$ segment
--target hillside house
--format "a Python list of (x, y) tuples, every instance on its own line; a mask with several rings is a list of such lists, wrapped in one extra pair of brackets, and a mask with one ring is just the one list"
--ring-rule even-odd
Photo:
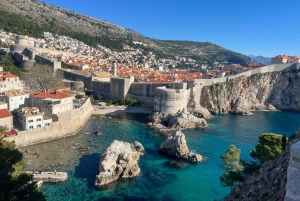
[(283, 55), (279, 55), (272, 58), (272, 64), (277, 64), (292, 63), (300, 63), (300, 57), (298, 56), (291, 56)]
[(9, 109), (0, 109), (0, 126), (2, 126), (6, 128), (7, 130), (11, 130), (13, 127), (13, 117), (9, 111), (7, 110)]
[(18, 120), (21, 125), (23, 130), (46, 127), (51, 125), (52, 123), (52, 119), (48, 117), (47, 117), (42, 113), (41, 113), (37, 107), (23, 107), (19, 112), (18, 110), (17, 116)]
[(13, 89), (9, 90), (0, 94), (0, 101), (6, 102), (8, 105), (8, 110), (10, 111), (14, 111), (12, 110), (17, 109), (21, 107), (28, 106), (29, 104), (29, 94), (18, 89)]

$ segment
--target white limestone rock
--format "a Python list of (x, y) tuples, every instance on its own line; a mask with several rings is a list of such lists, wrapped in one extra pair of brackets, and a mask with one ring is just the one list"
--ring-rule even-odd
[(191, 98), (188, 103), (187, 107), (187, 111), (191, 114), (199, 118), (203, 118), (206, 119), (211, 117), (212, 116), (210, 112), (206, 108), (202, 107), (196, 97), (192, 98)]
[(188, 147), (186, 143), (185, 136), (181, 131), (177, 131), (172, 135), (170, 136), (159, 146), (159, 150), (172, 156), (173, 156), (187, 160), (193, 162), (199, 162), (202, 160), (202, 156), (201, 155), (196, 153), (190, 152)]
[(140, 143), (136, 141), (132, 143), (130, 143), (114, 140), (108, 148), (101, 154), (99, 164), (99, 173), (96, 177), (95, 184), (97, 186), (102, 186), (118, 179), (119, 178), (128, 178), (138, 176), (140, 172), (140, 169), (138, 165), (138, 161), (141, 155), (143, 155), (145, 151), (143, 147)]
[(204, 118), (199, 118), (189, 113), (188, 112), (186, 108), (176, 114), (170, 114), (164, 119), (166, 126), (172, 129), (178, 129), (178, 130), (182, 129), (191, 128), (202, 127), (206, 127), (208, 126), (207, 123)]

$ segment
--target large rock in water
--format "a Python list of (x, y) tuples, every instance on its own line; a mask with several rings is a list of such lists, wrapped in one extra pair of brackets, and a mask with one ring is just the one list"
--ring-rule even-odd
[(99, 173), (96, 177), (95, 186), (101, 186), (107, 184), (120, 178), (128, 178), (136, 176), (140, 174), (140, 169), (138, 165), (138, 161), (141, 155), (143, 155), (145, 151), (143, 147), (140, 143), (136, 141), (132, 143), (130, 143), (114, 140), (108, 148), (101, 154), (99, 164)]
[(206, 127), (208, 126), (207, 123), (204, 118), (199, 118), (189, 113), (186, 108), (182, 110), (182, 111), (175, 114), (170, 114), (164, 119), (166, 126), (172, 129), (182, 129), (200, 127)]
[(202, 156), (201, 155), (196, 153), (190, 152), (187, 146), (184, 133), (183, 133), (180, 131), (176, 131), (173, 135), (168, 137), (159, 147), (159, 150), (168, 154), (172, 156), (178, 157), (192, 162), (199, 162), (202, 160)]

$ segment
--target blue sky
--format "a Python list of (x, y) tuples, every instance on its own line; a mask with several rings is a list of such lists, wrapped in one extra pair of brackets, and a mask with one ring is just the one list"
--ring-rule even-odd
[(291, 0), (287, 1), (281, 0), (172, 0), (87, 0), (83, 1), (75, 0), (71, 1), (53, 0), (44, 0), (44, 2), (103, 20), (134, 30), (148, 37), (157, 39), (180, 40), (186, 40), (204, 42), (208, 41), (221, 46), (227, 49), (247, 55), (251, 54), (272, 57), (279, 54), (294, 55), (300, 55), (299, 49), (300, 45), (300, 14), (299, 10), (300, 4), (300, 0)]

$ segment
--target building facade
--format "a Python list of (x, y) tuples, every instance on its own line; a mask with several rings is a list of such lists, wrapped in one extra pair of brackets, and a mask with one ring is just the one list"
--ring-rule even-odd
[(13, 117), (10, 112), (6, 109), (0, 109), (0, 126), (2, 126), (9, 130), (11, 130), (13, 127)]
[(52, 120), (51, 118), (47, 118), (43, 113), (41, 113), (37, 107), (23, 107), (19, 112), (18, 110), (17, 116), (18, 120), (21, 125), (23, 130), (33, 129), (36, 128), (40, 128), (44, 127), (49, 126), (52, 124)]
[(0, 96), (0, 101), (6, 102), (8, 105), (8, 109), (9, 111), (13, 111), (15, 109), (19, 109), (17, 108), (28, 106), (29, 104), (29, 94), (20, 90), (16, 89), (12, 89), (2, 93)]

